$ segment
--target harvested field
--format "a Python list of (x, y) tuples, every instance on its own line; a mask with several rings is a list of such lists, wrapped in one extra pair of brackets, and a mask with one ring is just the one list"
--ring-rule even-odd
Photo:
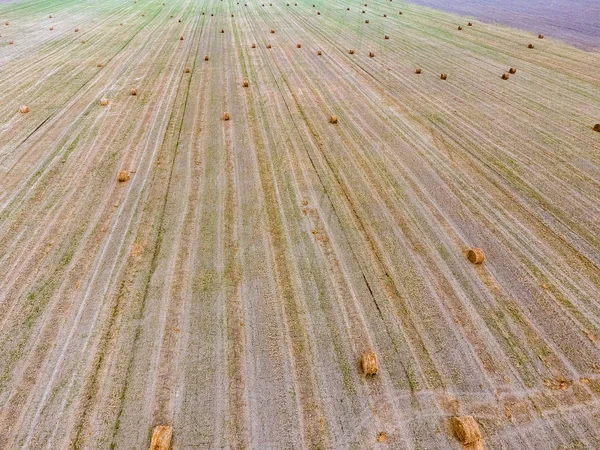
[[(400, 1), (334, 2), (307, 3), (238, 4), (233, 0), (151, 0), (91, 2), (23, 0), (0, 4), (0, 60), (0, 403), (1, 449), (148, 449), (156, 426), (166, 426), (154, 440), (175, 449), (460, 449), (466, 441), (500, 449), (600, 448), (600, 132), (600, 54), (584, 52), (555, 39), (547, 29), (530, 33), (484, 23)], [(455, 418), (472, 417), (458, 433)], [(469, 259), (469, 249), (480, 249), (484, 258)], [(500, 77), (510, 68), (519, 68), (507, 82)], [(365, 351), (377, 356), (363, 365)], [(127, 171), (128, 180), (119, 182), (119, 171)]]

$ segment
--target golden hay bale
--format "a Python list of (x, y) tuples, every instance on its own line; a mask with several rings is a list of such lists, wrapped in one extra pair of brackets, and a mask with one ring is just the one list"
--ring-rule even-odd
[(80, 30), (77, 28), (75, 28), (74, 32), (78, 32)]
[(226, 121), (230, 120), (230, 114), (228, 112), (224, 112), (226, 113), (223, 113), (223, 120)]
[(354, 54), (355, 51), (352, 49), (350, 49), (349, 52), (349, 54)]
[(534, 47), (534, 45), (533, 44), (529, 44), (528, 47), (529, 49), (533, 49)]
[(415, 70), (416, 74), (421, 74), (422, 70), (421, 68), (418, 68)]
[(501, 78), (504, 80), (508, 80), (509, 78), (509, 74), (505, 73), (504, 73)]
[(137, 94), (138, 92), (136, 88), (132, 88), (131, 91), (131, 95), (133, 96), (137, 96)]
[(297, 48), (301, 48), (303, 46), (301, 44), (297, 44)]
[(336, 116), (335, 115), (331, 115), (329, 119), (329, 123), (333, 124), (337, 124), (338, 122), (338, 120)]
[(87, 42), (85, 40), (81, 40), (81, 43), (84, 44)]
[(451, 424), (454, 435), (463, 445), (475, 444), (481, 440), (481, 435), (478, 423), (474, 419), (472, 416), (456, 416), (451, 419)]
[(387, 441), (387, 437), (388, 438), (386, 431), (382, 431), (377, 434), (376, 441), (380, 443)]
[(103, 67), (103, 64), (102, 63), (98, 63), (97, 66), (99, 68)]
[(458, 26), (458, 29), (459, 31), (463, 29), (462, 26)]
[(208, 61), (209, 60), (209, 56), (207, 54), (204, 58), (205, 61)]
[(256, 44), (254, 43), (252, 43), (251, 46), (251, 48), (256, 48)]
[(29, 113), (30, 111), (29, 107), (25, 105), (21, 105), (19, 109), (20, 113), (25, 114)]
[(9, 45), (13, 45), (14, 43), (13, 39), (12, 41), (11, 39), (9, 42)]
[(320, 49), (317, 53), (318, 56), (321, 56), (322, 55), (322, 51)]
[(593, 128), (594, 131), (599, 132), (600, 132), (600, 123), (596, 124), (595, 125)]
[(244, 80), (243, 83), (243, 87), (247, 87), (249, 86), (249, 82), (248, 80)]
[(106, 98), (102, 98), (100, 101), (100, 105), (106, 107), (104, 106), (108, 106), (109, 102), (110, 101)]
[(441, 74), (440, 78), (443, 80), (446, 80), (447, 78), (447, 74)]
[(119, 182), (127, 182), (130, 178), (130, 172), (125, 170), (122, 170), (118, 172), (118, 176), (117, 178)]
[(468, 26), (473, 26), (473, 23), (472, 22), (468, 22)]
[(184, 40), (184, 37), (182, 36), (180, 36), (180, 41)]
[(49, 15), (49, 18), (52, 18), (52, 15)]
[(470, 262), (474, 264), (479, 264), (483, 263), (485, 259), (485, 255), (482, 249), (480, 248), (473, 248), (468, 251), (467, 256)]
[(52, 31), (54, 30), (54, 27), (50, 27), (49, 30)]
[(272, 28), (270, 31), (271, 34), (274, 34), (275, 32), (274, 28), (273, 30)]
[(374, 52), (369, 52), (369, 57), (373, 58), (375, 56)]
[(191, 72), (191, 68), (190, 67), (186, 67), (184, 71), (185, 73), (189, 73)]
[(220, 29), (222, 30), (219, 32), (224, 33), (224, 29)]
[(516, 68), (510, 68), (509, 71), (510, 74), (515, 74), (517, 70)]
[(539, 34), (538, 37), (538, 39), (542, 39), (545, 37), (541, 34)]
[(369, 22), (368, 18), (366, 21), (365, 19), (365, 23), (368, 24)]
[(385, 40), (389, 40), (389, 36), (387, 35), (385, 35), (384, 38)]
[(8, 21), (4, 23), (6, 24), (4, 25), (9, 26), (9, 22)]
[(361, 357), (361, 369), (364, 375), (374, 375), (378, 373), (379, 368), (376, 354), (373, 352), (364, 352)]
[(153, 431), (153, 433), (150, 446), (150, 450), (171, 450), (171, 444), (173, 431), (171, 426), (156, 426)]
[(267, 49), (271, 49), (272, 48), (271, 44), (267, 44), (266, 47)]

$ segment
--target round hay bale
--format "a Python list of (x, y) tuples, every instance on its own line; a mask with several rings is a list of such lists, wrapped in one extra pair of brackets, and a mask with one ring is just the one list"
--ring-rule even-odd
[(100, 101), (100, 105), (104, 107), (108, 106), (109, 102), (110, 101), (106, 98), (102, 98)]
[(271, 44), (267, 44), (266, 47), (267, 49), (271, 49), (272, 48)]
[(20, 113), (22, 114), (26, 114), (30, 112), (30, 108), (26, 105), (21, 105), (19, 109)]
[(87, 42), (85, 40), (81, 40), (81, 43), (84, 44)]
[(224, 33), (224, 29), (220, 29), (222, 30), (219, 32)]
[(214, 13), (211, 13), (211, 17), (214, 17)]
[(208, 61), (209, 60), (209, 56), (207, 54), (204, 58), (204, 61)]
[(369, 52), (369, 57), (373, 58), (375, 56), (374, 52)]
[(364, 14), (367, 12), (364, 10), (361, 12)]
[(120, 23), (120, 26), (123, 26), (123, 23)]
[(384, 19), (386, 17), (388, 16), (385, 14), (383, 14)]
[(404, 14), (400, 11), (399, 14), (400, 15)]
[(534, 45), (533, 44), (529, 44), (528, 47), (529, 49), (533, 49), (534, 47)]
[(485, 259), (485, 255), (482, 249), (480, 248), (473, 248), (468, 251), (467, 256), (468, 260), (472, 263), (475, 264), (479, 264), (483, 263)]
[(97, 68), (99, 68), (103, 67), (103, 64), (101, 63), (97, 63)]
[(189, 73), (191, 72), (191, 68), (190, 67), (186, 67), (184, 71), (185, 73)]
[(365, 23), (368, 24), (369, 22), (368, 18), (366, 21), (365, 19)]
[(233, 18), (234, 16), (232, 13), (231, 17)]
[(509, 78), (509, 74), (505, 73), (504, 73), (501, 78), (504, 80), (508, 80)]
[(352, 49), (350, 49), (349, 52), (349, 54), (354, 54), (355, 51)]
[(54, 27), (50, 27), (49, 30), (52, 31), (54, 30)]
[(12, 41), (11, 39), (9, 42), (9, 45), (13, 45), (14, 43), (13, 39)]
[(270, 31), (271, 34), (274, 34), (275, 32), (274, 28), (273, 30), (272, 28)]
[(443, 80), (447, 80), (447, 74), (441, 74), (440, 78)]
[(52, 15), (47, 16), (50, 18), (52, 18)]
[(596, 124), (595, 124), (593, 128), (594, 131), (599, 132), (600, 132), (600, 123)]
[(181, 23), (182, 22), (181, 19), (178, 19), (178, 22)]
[(456, 416), (451, 419), (452, 430), (455, 436), (463, 445), (475, 444), (481, 440), (481, 435), (478, 423), (474, 419), (472, 416)]
[(473, 26), (473, 23), (472, 22), (468, 22), (468, 26)]
[(301, 44), (297, 44), (297, 48), (299, 49), (303, 46)]
[(318, 12), (317, 11), (317, 15), (320, 15), (322, 13)]
[(180, 41), (183, 41), (184, 39), (184, 37), (182, 36), (180, 36)]
[(136, 88), (132, 88), (131, 91), (131, 95), (133, 96), (137, 96), (137, 94), (138, 92)]
[(8, 21), (4, 23), (6, 24), (4, 25), (9, 26), (9, 22)]
[(127, 182), (130, 178), (130, 172), (128, 171), (123, 170), (118, 172), (118, 176), (117, 178), (119, 182)]
[(351, 8), (347, 7), (347, 11), (350, 11), (350, 9)]
[(458, 26), (458, 29), (459, 31), (463, 29), (462, 26)]
[(256, 44), (254, 43), (252, 43), (251, 46), (251, 48), (256, 48)]
[(420, 74), (422, 73), (422, 69), (420, 68), (418, 68), (415, 70), (416, 74)]
[(539, 34), (538, 37), (538, 39), (542, 39), (545, 37), (541, 34)]
[(389, 36), (387, 35), (385, 35), (384, 38), (385, 40), (389, 40)]
[(76, 28), (75, 27), (74, 32), (78, 32), (79, 30), (80, 29)]
[(364, 375), (368, 376), (371, 375), (377, 375), (379, 367), (378, 366), (377, 355), (373, 352), (364, 352), (361, 357), (361, 369)]
[(510, 68), (509, 71), (510, 74), (515, 74), (517, 70), (516, 68)]
[(338, 122), (338, 120), (336, 116), (335, 115), (331, 115), (329, 119), (329, 123), (332, 124), (337, 124)]
[(322, 51), (320, 49), (317, 53), (318, 56), (321, 56), (322, 55)]
[(230, 114), (228, 112), (224, 112), (226, 113), (223, 113), (223, 120), (225, 121), (229, 121), (230, 119)]
[(244, 80), (243, 83), (243, 87), (247, 87), (249, 86), (249, 82), (248, 80)]

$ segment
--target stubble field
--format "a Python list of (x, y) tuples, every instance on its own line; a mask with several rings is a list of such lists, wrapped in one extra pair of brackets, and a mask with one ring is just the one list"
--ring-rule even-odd
[[(173, 425), (173, 449), (276, 449), (461, 448), (447, 421), (453, 415), (472, 415), (480, 425), (485, 448), (570, 449), (600, 448), (600, 134), (591, 128), (600, 121), (600, 54), (584, 52), (551, 38), (478, 22), (399, 1), (270, 0), (227, 0), (47, 1), (28, 0), (0, 4), (0, 416), (1, 449), (146, 449), (154, 425)], [(375, 377), (362, 376), (358, 363), (363, 351), (375, 351), (381, 368)], [(472, 265), (465, 255), (470, 247), (481, 247), (487, 256), (484, 264)], [(120, 170), (132, 172), (127, 182), (116, 181)], [(507, 80), (500, 79), (512, 66), (518, 70)]]

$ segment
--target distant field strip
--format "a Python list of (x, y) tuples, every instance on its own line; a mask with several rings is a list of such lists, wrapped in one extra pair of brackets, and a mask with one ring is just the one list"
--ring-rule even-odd
[[(1, 449), (148, 449), (154, 425), (173, 426), (173, 449), (462, 449), (450, 430), (449, 417), (471, 414), (480, 425), (485, 449), (600, 449), (600, 133), (592, 129), (600, 120), (600, 54), (581, 51), (551, 38), (478, 22), (400, 1), (213, 0), (49, 1), (25, 0), (0, 4), (0, 403)], [(377, 353), (380, 373), (366, 379), (358, 363), (365, 350)], [(471, 246), (484, 249), (486, 261), (471, 265), (466, 255)], [(131, 172), (128, 182), (116, 181), (120, 170)]]

